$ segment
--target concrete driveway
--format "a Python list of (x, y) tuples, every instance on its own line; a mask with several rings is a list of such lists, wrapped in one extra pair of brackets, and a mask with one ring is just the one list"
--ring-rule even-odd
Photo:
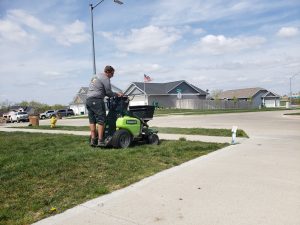
[[(61, 214), (39, 221), (36, 225), (75, 225), (79, 224), (106, 225), (156, 224), (211, 225), (300, 225), (300, 116), (283, 116), (284, 111), (270, 112), (206, 115), (196, 116), (178, 116), (158, 117), (151, 121), (151, 126), (231, 128), (233, 124), (245, 130), (251, 138), (240, 144), (233, 145), (203, 157), (198, 158), (145, 179), (126, 188), (98, 198), (80, 205)], [(76, 125), (81, 121), (77, 120)]]

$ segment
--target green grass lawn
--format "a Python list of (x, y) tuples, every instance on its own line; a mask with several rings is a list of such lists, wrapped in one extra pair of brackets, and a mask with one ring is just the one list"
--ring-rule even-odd
[[(179, 134), (193, 135), (197, 135), (216, 136), (223, 136), (228, 137), (232, 136), (232, 134), (231, 129), (222, 129), (202, 128), (183, 128), (165, 127), (152, 127), (155, 129), (159, 131), (159, 133)], [(248, 135), (243, 130), (239, 129), (237, 131), (237, 137), (243, 137), (248, 138)]]
[[(166, 127), (152, 127), (153, 129), (158, 130), (159, 133), (179, 134), (194, 135), (218, 136), (221, 136), (230, 137), (232, 134), (230, 129), (221, 129), (201, 128), (186, 128)], [(58, 125), (55, 129), (60, 130), (82, 131), (89, 131), (89, 127), (87, 126), (62, 126)], [(37, 129), (51, 129), (50, 126), (44, 125), (40, 125), (42, 126), (33, 126), (15, 127), (13, 128), (18, 128)], [(248, 135), (242, 130), (238, 129), (237, 132), (237, 137), (244, 137), (248, 138)]]
[(286, 115), (300, 115), (300, 113), (285, 113), (287, 114), (283, 114)]
[(263, 108), (261, 109), (217, 109), (213, 110), (191, 109), (157, 109), (154, 111), (154, 115), (157, 116), (167, 115), (172, 114), (194, 115), (210, 114), (214, 114), (233, 113), (254, 112), (258, 112), (273, 111), (288, 110), (285, 108)]
[[(273, 111), (288, 110), (292, 110), (294, 109), (278, 108), (272, 108), (252, 109), (213, 109), (209, 110), (197, 109), (173, 109), (163, 108), (159, 108), (154, 110), (154, 116), (161, 116), (173, 114), (191, 115), (195, 115), (212, 114), (234, 113), (253, 112), (258, 112)], [(78, 116), (66, 117), (66, 119), (83, 119), (88, 118), (87, 115), (80, 115)]]
[(86, 137), (70, 135), (56, 135), (16, 132), (0, 132), (0, 205), (0, 220), (2, 225), (19, 225), (30, 224), (48, 216), (63, 211), (86, 201), (129, 185), (153, 174), (224, 147), (229, 144), (210, 143), (185, 141), (162, 141), (159, 146), (137, 145), (124, 150), (110, 149), (96, 149), (89, 147)]

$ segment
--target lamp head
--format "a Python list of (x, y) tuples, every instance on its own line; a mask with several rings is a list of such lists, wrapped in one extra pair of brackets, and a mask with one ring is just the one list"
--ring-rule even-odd
[(115, 3), (122, 5), (124, 3), (122, 1), (118, 0), (114, 0)]

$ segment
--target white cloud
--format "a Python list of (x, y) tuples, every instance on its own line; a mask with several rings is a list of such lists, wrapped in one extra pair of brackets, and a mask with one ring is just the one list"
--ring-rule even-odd
[(206, 35), (205, 37), (201, 38), (201, 40), (193, 46), (190, 50), (192, 53), (206, 53), (216, 55), (221, 54), (241, 51), (241, 50), (254, 48), (259, 46), (265, 42), (265, 39), (261, 37), (254, 36), (250, 37), (241, 37), (229, 38), (222, 35), (214, 36), (216, 35)]
[(237, 81), (247, 81), (249, 79), (246, 77), (239, 77), (238, 76)]
[(253, 2), (250, 2), (242, 1), (240, 2), (239, 2), (233, 5), (231, 8), (233, 11), (238, 11), (236, 12), (240, 11), (249, 10), (249, 8), (252, 8)]
[(67, 75), (61, 72), (53, 71), (44, 71), (43, 74), (46, 79), (58, 79), (65, 76)]
[(37, 18), (27, 13), (26, 11), (22, 10), (10, 10), (8, 13), (8, 18), (20, 24), (23, 24), (31, 28), (40, 32), (47, 33), (51, 33), (55, 32), (55, 27), (51, 25), (44, 23)]
[[(233, 0), (224, 1), (216, 0), (200, 0), (202, 1), (188, 0), (183, 1), (181, 0), (159, 0), (155, 10), (155, 14), (151, 22), (156, 25), (176, 25), (199, 22), (208, 21), (214, 21), (212, 20), (231, 18), (234, 16), (239, 15), (245, 13), (249, 14), (250, 13), (264, 12), (271, 8), (279, 8), (283, 5), (288, 3), (266, 1), (262, 0), (245, 0), (241, 1)], [(253, 20), (256, 20), (260, 18), (250, 18)]]
[[(86, 28), (85, 23), (78, 20), (70, 24), (64, 25), (57, 27), (53, 25), (45, 23), (36, 17), (32, 16), (27, 11), (17, 9), (8, 11), (7, 20), (0, 21), (1, 25), (0, 30), (0, 35), (5, 37), (9, 40), (20, 41), (24, 38), (31, 39), (35, 36), (33, 34), (35, 30), (36, 37), (40, 33), (44, 33), (53, 38), (61, 45), (69, 46), (73, 44), (83, 43), (89, 39), (89, 35), (85, 32)], [(31, 28), (31, 30), (25, 29), (27, 28)]]
[(281, 37), (285, 38), (286, 37), (293, 37), (298, 35), (299, 33), (299, 29), (296, 27), (282, 27), (277, 33), (278, 36)]
[(122, 73), (130, 74), (134, 74), (138, 76), (142, 76), (143, 74), (140, 72), (143, 71), (143, 73), (146, 73), (150, 75), (158, 73), (163, 71), (164, 69), (165, 68), (161, 65), (154, 63), (153, 64), (149, 63), (136, 63), (138, 64), (133, 64), (129, 66), (127, 65), (122, 66), (122, 67), (119, 72)]
[(195, 28), (197, 29), (193, 29), (193, 33), (196, 35), (205, 33), (206, 31), (204, 29), (200, 28)]
[(61, 44), (66, 46), (70, 46), (72, 44), (76, 44), (85, 42), (89, 39), (89, 35), (85, 32), (85, 23), (82, 22), (78, 20), (75, 21), (75, 22), (69, 25), (66, 25), (63, 29), (62, 33), (57, 35), (56, 36), (56, 40)]
[(6, 40), (11, 42), (24, 43), (28, 43), (28, 41), (31, 41), (35, 39), (36, 38), (32, 35), (31, 35), (24, 30), (17, 24), (8, 20), (0, 20), (0, 40)]
[[(184, 79), (202, 89), (232, 89), (244, 87), (259, 86), (281, 93), (287, 93), (289, 89), (289, 76), (299, 71), (300, 62), (299, 35), (287, 41), (272, 37), (266, 40), (261, 37), (285, 33), (284, 29), (279, 33), (280, 27), (293, 27), (300, 31), (297, 9), (300, 5), (299, 0), (280, 0), (276, 1), (258, 0), (230, 0), (226, 1), (214, 0), (184, 0), (162, 0), (158, 1), (138, 1), (130, 7), (110, 8), (115, 5), (103, 3), (95, 15), (95, 30), (106, 30), (105, 37), (110, 40), (97, 40), (96, 46), (101, 54), (96, 54), (98, 72), (108, 63), (116, 67), (116, 75), (112, 82), (121, 88), (126, 88), (130, 82), (142, 81), (144, 73), (153, 78), (153, 82), (165, 82)], [(92, 71), (92, 59), (90, 47), (89, 26), (90, 19), (86, 3), (79, 0), (55, 1), (40, 1), (37, 6), (36, 0), (14, 0), (9, 6), (1, 8), (0, 23), (0, 57), (1, 64), (0, 71), (0, 94), (13, 101), (28, 100), (40, 100), (50, 103), (69, 103), (80, 87), (88, 84)], [(292, 88), (298, 91), (300, 83), (295, 81)], [(41, 95), (33, 95), (32, 90), (42, 93)], [(62, 48), (62, 46), (73, 46), (70, 48)], [(89, 41), (81, 45), (85, 41)]]
[(149, 25), (151, 26), (144, 27), (140, 29), (132, 29), (129, 35), (115, 34), (110, 33), (106, 32), (107, 33), (102, 33), (105, 37), (115, 42), (116, 45), (119, 50), (127, 52), (140, 53), (146, 53), (144, 52), (152, 53), (162, 53), (167, 51), (170, 47), (174, 43), (181, 38), (180, 32), (173, 28), (162, 28), (155, 26)]

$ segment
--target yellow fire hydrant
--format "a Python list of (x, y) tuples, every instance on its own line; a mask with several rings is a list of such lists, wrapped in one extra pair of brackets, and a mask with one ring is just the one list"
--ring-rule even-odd
[(51, 128), (55, 128), (56, 126), (57, 119), (55, 115), (52, 115), (50, 119), (50, 126)]

